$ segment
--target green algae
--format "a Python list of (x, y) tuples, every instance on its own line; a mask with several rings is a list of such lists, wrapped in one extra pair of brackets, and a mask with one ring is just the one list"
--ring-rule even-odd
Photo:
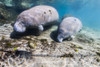
[(74, 49), (75, 53), (76, 52), (80, 51), (78, 49)]
[(33, 42), (32, 44), (32, 42), (28, 42), (28, 46), (31, 48), (36, 48), (37, 44), (38, 43)]
[(47, 39), (42, 39), (40, 40), (42, 44), (48, 44), (48, 43)]
[(5, 36), (2, 36), (1, 39), (1, 41), (5, 39)]

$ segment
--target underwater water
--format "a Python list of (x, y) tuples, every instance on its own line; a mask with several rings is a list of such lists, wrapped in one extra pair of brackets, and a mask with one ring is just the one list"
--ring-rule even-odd
[[(99, 19), (100, 15), (100, 6), (99, 8), (100, 4), (100, 0), (17, 0), (19, 1), (15, 0), (1, 0), (0, 3), (1, 4), (2, 3), (7, 7), (9, 7), (7, 8), (6, 9), (13, 12), (11, 12), (12, 15), (10, 16), (6, 16), (7, 19), (12, 19), (13, 21), (16, 17), (15, 18), (12, 16), (16, 15), (16, 16), (21, 12), (24, 10), (25, 10), (37, 5), (42, 5), (40, 4), (45, 5), (43, 4), (48, 5), (55, 7), (58, 11), (60, 16), (60, 20), (65, 14), (69, 16), (74, 16), (78, 18), (82, 21), (84, 27), (85, 26), (89, 27), (93, 29), (99, 30), (100, 26), (100, 17)], [(0, 9), (0, 13), (1, 11), (0, 15), (1, 14), (2, 14), (2, 10)], [(0, 16), (2, 19), (3, 17), (1, 15)], [(2, 8), (4, 8), (0, 5), (1, 6), (0, 8)], [(9, 13), (5, 14), (6, 15), (8, 14), (9, 15)], [(10, 7), (10, 10), (9, 8)]]
[[(43, 67), (100, 67), (100, 0), (0, 0), (0, 67)], [(26, 29), (28, 25), (26, 25), (24, 26), (23, 22), (15, 25), (15, 29), (14, 27), (14, 23), (18, 15), (22, 12), (37, 5), (48, 5), (52, 6), (57, 9), (58, 12), (60, 17), (58, 23), (61, 22), (62, 19), (64, 15), (69, 16), (73, 16), (78, 18), (82, 21), (83, 27), (83, 29), (79, 32), (75, 34), (72, 38), (70, 36), (62, 41), (57, 42), (57, 37), (59, 34), (59, 32), (58, 25), (46, 26), (48, 27), (43, 26), (43, 27), (40, 25), (38, 26), (39, 30), (35, 28), (29, 29), (31, 28), (30, 23), (30, 28), (25, 30), (25, 26), (26, 26)], [(49, 10), (51, 16), (53, 19), (57, 17), (58, 18), (58, 13), (57, 16), (50, 10)], [(47, 14), (44, 10), (42, 15), (43, 19), (46, 20), (45, 17), (48, 17), (48, 12)], [(25, 19), (24, 20), (27, 21), (27, 20), (26, 16), (30, 19), (30, 18), (34, 21), (33, 19), (31, 16), (27, 16), (26, 14)], [(60, 37), (66, 37), (66, 35), (61, 34), (62, 36)], [(40, 23), (45, 21), (40, 19)], [(67, 30), (71, 31), (70, 30), (73, 32), (72, 28)], [(34, 18), (37, 20), (38, 15)], [(54, 15), (53, 18), (51, 15), (51, 14)], [(65, 31), (61, 31), (60, 33), (64, 32)], [(61, 27), (66, 27), (65, 25)], [(47, 28), (45, 29), (43, 31), (43, 28)], [(65, 32), (64, 34), (66, 34), (66, 29)], [(22, 18), (21, 21), (23, 21), (23, 20)], [(33, 21), (33, 26), (34, 24), (34, 22)], [(19, 29), (16, 31), (14, 30)], [(34, 13), (33, 17), (35, 15)], [(71, 26), (76, 26), (74, 25), (73, 25)], [(23, 14), (22, 17), (24, 16)], [(40, 15), (39, 16), (41, 19)], [(37, 33), (39, 32), (40, 34)]]
[(78, 18), (82, 21), (83, 25), (84, 26), (91, 27), (89, 28), (95, 29), (100, 31), (100, 0), (57, 0), (59, 1), (56, 0), (55, 3), (57, 4), (52, 5), (56, 7), (60, 15), (61, 18), (64, 14), (68, 14), (70, 16), (74, 16)]

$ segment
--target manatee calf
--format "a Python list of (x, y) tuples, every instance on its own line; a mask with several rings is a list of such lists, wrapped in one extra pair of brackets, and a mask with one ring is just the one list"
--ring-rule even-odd
[(21, 33), (26, 31), (27, 28), (37, 28), (40, 30), (38, 31), (43, 31), (44, 29), (43, 25), (44, 26), (45, 25), (49, 25), (55, 22), (52, 21), (56, 21), (60, 18), (59, 17), (58, 13), (56, 9), (50, 6), (44, 5), (38, 5), (40, 6), (36, 6), (27, 10), (26, 10), (19, 14), (15, 22), (14, 27), (14, 31), (19, 32)]
[(62, 42), (64, 38), (65, 39), (66, 38), (71, 37), (76, 33), (81, 30), (82, 26), (82, 25), (81, 21), (77, 18), (73, 17), (65, 17), (62, 21), (58, 28), (58, 33), (57, 38), (58, 42)]

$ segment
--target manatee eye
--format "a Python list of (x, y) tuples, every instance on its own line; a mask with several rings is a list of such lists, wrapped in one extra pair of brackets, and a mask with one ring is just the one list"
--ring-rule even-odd
[(43, 13), (46, 14), (46, 12)]
[(76, 23), (77, 19), (73, 19), (73, 23)]
[(51, 12), (51, 10), (48, 11)]
[(51, 10), (49, 10), (50, 14), (52, 14)]
[(76, 19), (73, 20), (76, 21)]

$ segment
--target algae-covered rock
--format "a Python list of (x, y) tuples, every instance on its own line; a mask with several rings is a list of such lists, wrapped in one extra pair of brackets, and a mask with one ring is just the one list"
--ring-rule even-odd
[(17, 14), (18, 13), (14, 10), (10, 8), (7, 8), (4, 4), (0, 3), (0, 24), (9, 23), (11, 23), (12, 20), (14, 20)]
[(12, 16), (11, 15), (6, 9), (7, 8), (0, 8), (0, 11), (1, 19), (8, 19)]
[(36, 0), (13, 0), (14, 5), (16, 9), (27, 9), (33, 6), (36, 2)]
[(37, 44), (36, 42), (31, 43), (33, 42), (28, 42), (28, 46), (31, 48), (36, 48)]
[(54, 1), (52, 0), (0, 0), (0, 2), (6, 6), (7, 7), (9, 7), (22, 10), (27, 9), (35, 5), (38, 5), (48, 3), (52, 3)]
[(13, 6), (13, 2), (12, 1), (14, 0), (4, 0), (4, 4), (9, 7), (12, 7)]

